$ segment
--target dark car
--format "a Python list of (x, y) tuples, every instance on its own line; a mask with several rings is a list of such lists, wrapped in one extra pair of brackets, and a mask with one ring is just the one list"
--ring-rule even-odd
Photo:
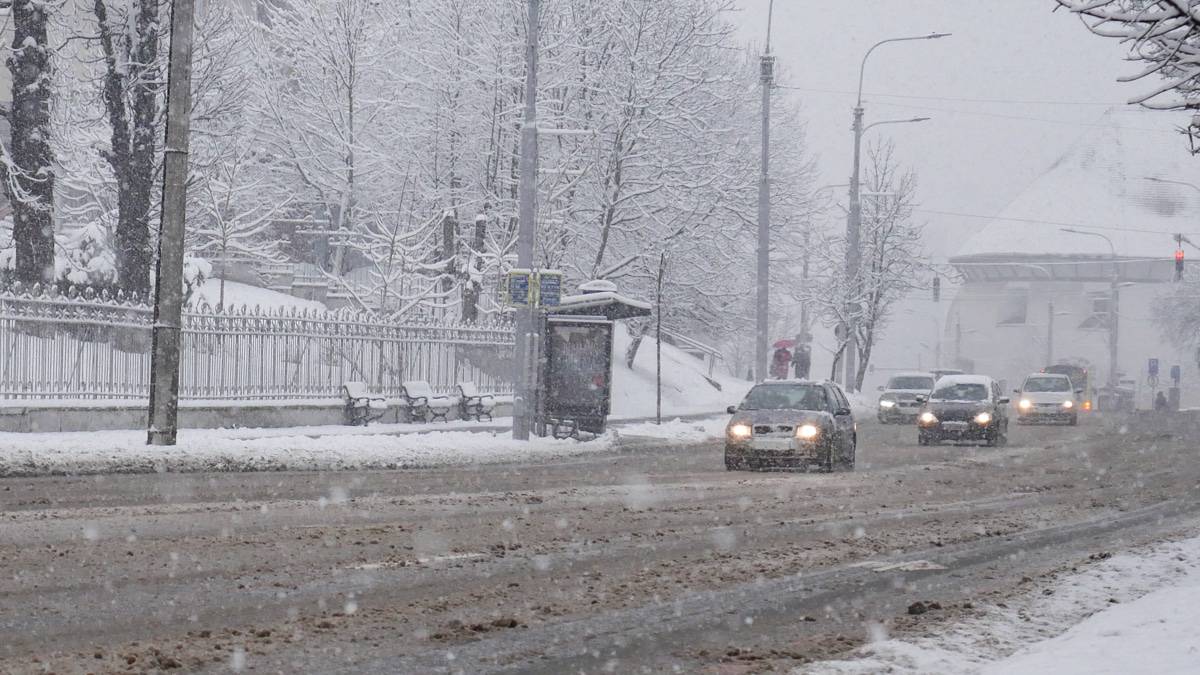
[(836, 468), (852, 469), (855, 463), (856, 443), (856, 426), (849, 402), (840, 388), (835, 383), (795, 380), (763, 382), (752, 388), (740, 405), (727, 410), (733, 415), (726, 429), (725, 459), (726, 469), (815, 470), (831, 471)]
[(1003, 396), (998, 383), (990, 377), (979, 375), (953, 375), (940, 378), (928, 396), (921, 396), (922, 407), (918, 417), (918, 443), (923, 446), (948, 441), (981, 443), (991, 446), (1004, 445), (1007, 441), (1009, 399)]

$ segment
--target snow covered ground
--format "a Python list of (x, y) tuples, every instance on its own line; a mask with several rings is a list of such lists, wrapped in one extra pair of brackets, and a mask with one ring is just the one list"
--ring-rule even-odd
[(485, 423), (457, 422), (432, 428), (427, 425), (377, 425), (370, 427), (320, 427), (244, 430), (186, 430), (181, 432), (178, 445), (171, 447), (146, 447), (143, 431), (123, 431), (82, 433), (0, 434), (0, 477), (67, 474), (236, 471), (394, 469), (547, 459), (607, 451), (633, 437), (659, 439), (666, 442), (695, 442), (722, 435), (727, 418), (720, 416), (698, 421), (666, 420), (663, 425), (640, 423), (613, 427), (605, 436), (586, 442), (539, 439), (526, 443), (512, 440), (510, 432)]
[[(233, 281), (225, 281), (225, 307), (238, 308), (244, 306), (251, 310), (257, 307), (263, 310), (291, 309), (317, 311), (327, 311), (325, 305), (316, 301), (308, 300), (265, 288)], [(206, 303), (211, 307), (216, 307), (220, 298), (220, 279), (210, 278), (193, 291), (189, 305), (194, 309)]]
[(1112, 557), (1058, 579), (1051, 587), (1032, 591), (997, 606), (983, 607), (980, 614), (930, 636), (907, 640), (887, 639), (881, 627), (875, 626), (872, 633), (882, 638), (860, 649), (852, 660), (816, 664), (794, 673), (816, 674), (917, 673), (977, 673), (981, 675), (1048, 673), (1059, 675), (1110, 673), (1157, 675), (1200, 672), (1200, 537)]
[[(664, 342), (662, 349), (662, 365), (663, 381), (662, 402), (664, 415), (684, 415), (722, 411), (729, 406), (739, 404), (752, 384), (727, 375), (719, 364), (710, 378), (705, 363)], [(613, 386), (612, 414), (615, 418), (642, 417), (655, 414), (656, 374), (655, 343), (652, 337), (644, 340), (639, 349), (632, 370), (626, 366), (625, 355), (632, 338), (623, 324), (618, 323), (614, 329)]]

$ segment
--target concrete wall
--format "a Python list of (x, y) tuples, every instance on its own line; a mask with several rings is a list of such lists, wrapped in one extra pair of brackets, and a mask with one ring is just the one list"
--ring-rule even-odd
[[(42, 405), (35, 401), (25, 406), (13, 404), (13, 400), (0, 407), (0, 432), (75, 432), (146, 429), (147, 413), (145, 404), (77, 405)], [(185, 429), (226, 428), (279, 428), (344, 424), (342, 403), (331, 401), (319, 404), (301, 404), (282, 402), (275, 404), (249, 405), (187, 405), (180, 409), (180, 427)], [(400, 423), (409, 421), (407, 408), (393, 404), (379, 421), (386, 423)], [(496, 417), (512, 416), (512, 403), (500, 402), (493, 413)], [(458, 419), (458, 410), (456, 406), (451, 409), (450, 419)]]

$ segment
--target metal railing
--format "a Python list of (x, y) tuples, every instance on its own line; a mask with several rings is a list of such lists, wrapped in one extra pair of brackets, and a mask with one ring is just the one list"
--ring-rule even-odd
[[(511, 391), (513, 332), (508, 324), (477, 325), (436, 323), (431, 320), (397, 321), (353, 310), (320, 311), (234, 307), (222, 310), (203, 306), (184, 312), (179, 396), (184, 399), (244, 400), (279, 400), (340, 397), (343, 382), (363, 381), (373, 393), (397, 397), (405, 380), (427, 380), (437, 392), (451, 393), (459, 381), (473, 381), (483, 390), (499, 393)], [(139, 299), (90, 290), (14, 286), (0, 291), (0, 399), (119, 399), (148, 397), (152, 309)]]

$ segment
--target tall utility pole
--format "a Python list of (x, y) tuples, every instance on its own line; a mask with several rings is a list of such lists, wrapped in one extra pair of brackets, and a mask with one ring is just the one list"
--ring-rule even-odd
[(1110, 250), (1111, 271), (1110, 276), (1110, 296), (1108, 312), (1109, 352), (1109, 362), (1108, 385), (1112, 390), (1119, 385), (1118, 365), (1119, 357), (1119, 301), (1120, 265), (1112, 240), (1107, 236), (1100, 233), (1063, 227), (1060, 231), (1081, 235), (1101, 238), (1106, 242)]
[[(863, 116), (862, 87), (867, 60), (873, 51), (881, 45), (894, 42), (933, 39), (949, 36), (949, 33), (932, 33), (927, 35), (886, 39), (876, 43), (867, 50), (861, 62), (856, 103), (853, 113), (853, 150), (852, 173), (849, 188), (849, 199), (847, 224), (846, 283), (853, 286), (848, 294), (852, 306), (857, 300), (858, 274), (861, 257), (861, 217), (860, 166), (861, 138), (868, 127), (886, 123), (924, 122), (927, 118), (878, 122), (863, 128)], [(846, 337), (844, 383), (846, 390), (857, 390), (857, 375), (856, 362), (857, 341), (856, 337), (857, 321), (855, 307), (849, 306), (846, 312)]]
[[(527, 27), (525, 105), (521, 142), (519, 192), (519, 214), (517, 247), (518, 267), (529, 271), (533, 268), (536, 208), (535, 195), (538, 164), (536, 106), (539, 28), (539, 0), (527, 0)], [(536, 365), (534, 357), (535, 326), (532, 299), (533, 288), (531, 278), (530, 303), (517, 309), (515, 331), (516, 370), (514, 377), (515, 388), (513, 426), (513, 438), (517, 440), (529, 440), (536, 387)]]
[(183, 264), (191, 98), (191, 60), (194, 19), (194, 0), (173, 0), (171, 11), (171, 32), (168, 73), (165, 149), (162, 201), (156, 273), (156, 280), (147, 443), (151, 445), (174, 445), (177, 437), (179, 361), (180, 357)]
[(661, 425), (662, 421), (662, 367), (661, 354), (662, 332), (663, 298), (663, 284), (666, 271), (667, 260), (665, 250), (661, 255), (657, 278), (656, 335), (656, 424)]
[(1054, 331), (1055, 311), (1053, 301), (1048, 302), (1046, 349), (1046, 358), (1045, 362), (1047, 366), (1054, 364), (1053, 358), (1054, 354)]
[(771, 89), (773, 85), (775, 57), (770, 54), (770, 36), (773, 11), (773, 0), (769, 6), (765, 52), (760, 58), (761, 110), (761, 154), (758, 205), (757, 287), (755, 373), (756, 381), (765, 380), (768, 369), (769, 299), (770, 194), (769, 173), (770, 111)]

